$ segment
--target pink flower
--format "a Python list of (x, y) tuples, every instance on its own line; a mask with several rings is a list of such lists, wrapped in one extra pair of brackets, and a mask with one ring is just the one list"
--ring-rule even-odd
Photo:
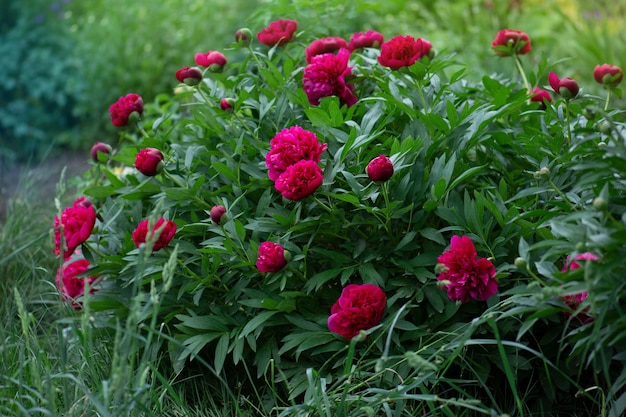
[(231, 98), (222, 98), (220, 101), (220, 108), (224, 111), (229, 112), (233, 110), (235, 101)]
[(577, 261), (583, 261), (587, 260), (596, 261), (600, 259), (598, 256), (590, 252), (587, 252), (576, 255), (571, 263), (568, 256), (566, 262), (562, 268), (562, 272), (566, 272), (568, 270), (574, 270), (580, 268), (581, 266)]
[(281, 19), (273, 22), (257, 34), (257, 40), (267, 46), (272, 47), (276, 45), (281, 46), (291, 41), (298, 27), (297, 22), (294, 20)]
[(595, 67), (593, 74), (595, 81), (607, 87), (611, 88), (615, 88), (619, 84), (620, 84), (624, 77), (624, 73), (622, 69), (617, 66), (611, 65), (604, 63), (606, 64), (599, 65)]
[(392, 162), (388, 157), (384, 155), (380, 155), (370, 161), (366, 168), (367, 174), (372, 181), (377, 182), (384, 182), (391, 178), (394, 172), (394, 168)]
[(163, 163), (162, 162), (164, 157), (161, 151), (155, 148), (144, 148), (137, 154), (135, 162), (135, 167), (143, 174), (147, 176), (155, 176), (162, 168)]
[[(174, 222), (163, 218), (159, 218), (151, 229), (149, 238), (153, 239), (155, 233), (162, 229), (157, 239), (152, 248), (152, 251), (157, 251), (167, 246), (174, 236), (176, 232), (177, 227)], [(132, 239), (137, 247), (145, 243), (148, 238), (148, 227), (149, 220), (147, 219), (139, 223), (136, 229), (132, 233)]]
[(227, 59), (221, 52), (217, 51), (209, 51), (205, 53), (196, 53), (194, 58), (197, 65), (207, 68), (213, 72), (220, 72), (227, 63)]
[(530, 94), (530, 102), (536, 102), (541, 104), (540, 109), (546, 109), (546, 103), (552, 102), (551, 94), (547, 91), (538, 87), (534, 87)]
[(578, 83), (574, 80), (570, 78), (566, 78), (560, 79), (554, 72), (550, 72), (548, 79), (550, 85), (555, 92), (560, 95), (567, 99), (574, 98), (576, 97), (579, 91), (579, 87)]
[(284, 129), (275, 135), (270, 142), (271, 149), (266, 155), (266, 165), (269, 170), (268, 175), (271, 180), (276, 181), (281, 174), (290, 166), (301, 160), (310, 160), (316, 162), (320, 162), (320, 156), (327, 148), (327, 144), (320, 144), (318, 139), (315, 133), (305, 130), (299, 126), (294, 126)]
[(121, 97), (109, 107), (112, 124), (117, 127), (123, 127), (127, 125), (131, 114), (135, 113), (139, 116), (143, 115), (144, 107), (144, 103), (142, 97), (134, 93), (132, 93)]
[[(72, 207), (67, 208), (62, 212), (60, 220), (56, 215), (54, 222), (54, 230), (55, 246), (54, 253), (57, 255), (63, 254), (63, 258), (66, 259), (74, 253), (75, 249), (88, 239), (92, 232), (96, 219), (96, 214), (95, 209), (88, 199), (81, 197), (74, 202)], [(63, 228), (63, 238), (66, 249), (61, 250), (61, 228)]]
[(348, 46), (347, 42), (343, 38), (337, 37), (325, 37), (313, 41), (309, 45), (305, 50), (306, 60), (307, 63), (310, 64), (313, 57), (319, 55), (327, 53), (334, 53), (338, 51), (342, 48), (347, 48)]
[(303, 199), (314, 193), (323, 181), (323, 174), (321, 169), (314, 160), (301, 160), (287, 168), (285, 172), (275, 181), (275, 188), (286, 198), (295, 201)]
[(383, 34), (373, 30), (369, 30), (365, 32), (357, 32), (353, 34), (350, 40), (348, 47), (349, 50), (353, 51), (357, 49), (370, 47), (375, 48), (379, 48), (383, 44), (384, 40)]
[(210, 217), (213, 222), (217, 224), (222, 224), (222, 220), (224, 217), (225, 212), (226, 214), (226, 209), (224, 206), (220, 205), (215, 205), (210, 211)]
[(402, 67), (407, 67), (413, 65), (419, 59), (424, 56), (430, 56), (432, 49), (432, 45), (430, 42), (420, 38), (416, 39), (411, 36), (405, 36), (397, 35), (381, 45), (381, 50), (378, 61), (381, 65), (393, 69), (398, 69)]
[(288, 254), (281, 245), (271, 242), (264, 242), (259, 246), (256, 267), (261, 272), (277, 272), (284, 268), (287, 264), (287, 259), (284, 254)]
[[(78, 277), (82, 274), (89, 268), (89, 263), (86, 259), (81, 259), (73, 262), (67, 263), (57, 270), (56, 280), (56, 284), (63, 297), (64, 300), (71, 302), (73, 307), (78, 310), (82, 306), (74, 300), (84, 295), (86, 284), (92, 285), (96, 278), (94, 277)], [(91, 287), (90, 293), (91, 295), (97, 290)]]
[(331, 308), (331, 314), (328, 319), (328, 327), (330, 331), (336, 333), (349, 340), (350, 340), (362, 330), (367, 330), (377, 325), (381, 322), (386, 305), (386, 295), (380, 287), (372, 284), (349, 284), (343, 290), (340, 297)]
[(438, 263), (443, 267), (437, 279), (439, 281), (448, 281), (442, 285), (442, 289), (446, 289), (450, 300), (465, 302), (472, 300), (487, 300), (497, 292), (498, 284), (495, 278), (496, 272), (494, 265), (487, 258), (478, 258), (474, 244), (468, 236), (453, 236), (451, 240), (450, 249), (438, 257)]
[(202, 72), (198, 68), (194, 67), (184, 67), (176, 71), (176, 79), (180, 82), (190, 86), (194, 86), (198, 84), (202, 81), (203, 77)]
[(321, 99), (330, 96), (336, 96), (349, 106), (354, 105), (357, 101), (357, 97), (353, 94), (354, 86), (350, 84), (346, 84), (345, 77), (352, 75), (352, 67), (348, 66), (350, 51), (343, 47), (336, 55), (332, 54), (323, 54), (312, 57), (310, 64), (305, 67), (303, 78), (303, 88), (309, 100), (312, 105), (319, 105)]
[[(576, 312), (579, 308), (580, 304), (588, 298), (588, 294), (585, 290), (576, 294), (562, 296), (562, 299), (569, 308), (569, 310), (563, 310), (566, 315), (570, 316), (572, 311)], [(577, 261), (584, 261), (588, 260), (592, 261), (596, 261), (600, 259), (597, 255), (589, 252), (585, 252), (575, 256), (573, 260), (570, 262), (568, 257), (562, 268), (562, 272), (565, 272), (569, 270), (574, 270), (580, 268), (581, 266)], [(589, 313), (589, 309), (588, 307), (577, 313), (576, 317), (582, 325), (593, 321), (593, 317)]]
[(507, 57), (515, 55), (523, 55), (529, 53), (531, 50), (531, 42), (529, 36), (524, 32), (518, 30), (504, 29), (499, 31), (492, 43), (492, 47), (497, 55), (501, 57)]
[(105, 143), (101, 142), (95, 142), (90, 151), (90, 155), (93, 161), (95, 162), (99, 162), (99, 159), (98, 154), (101, 154), (100, 153), (109, 155), (112, 151), (112, 147), (109, 145)]

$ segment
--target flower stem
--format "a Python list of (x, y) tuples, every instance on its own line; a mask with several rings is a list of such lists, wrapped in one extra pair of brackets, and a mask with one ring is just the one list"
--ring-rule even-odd
[(523, 69), (520, 59), (518, 55), (513, 55), (514, 61), (519, 72), (521, 76), (525, 87), (527, 91), (531, 91), (530, 85)]
[(569, 100), (566, 100), (565, 109), (566, 107), (566, 113), (567, 133), (567, 143), (568, 147), (570, 145), (572, 141), (571, 124), (571, 116), (569, 104)]
[(607, 112), (608, 110), (610, 100), (611, 96), (611, 90), (609, 87), (607, 90), (607, 97), (605, 102), (604, 111)]
[(332, 213), (332, 209), (322, 202), (315, 196), (313, 196), (313, 200), (319, 205), (323, 208), (330, 213)]

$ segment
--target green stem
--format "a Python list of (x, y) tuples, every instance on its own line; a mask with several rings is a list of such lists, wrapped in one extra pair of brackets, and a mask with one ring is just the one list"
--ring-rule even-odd
[[(184, 184), (177, 178), (164, 169), (162, 172), (164, 176), (171, 180), (173, 182), (179, 187), (183, 189), (188, 189), (189, 187)], [(206, 202), (195, 195), (194, 195), (192, 199), (203, 207), (210, 210), (213, 207), (207, 203)]]
[(518, 55), (513, 55), (514, 61), (519, 72), (521, 76), (525, 87), (528, 92), (532, 92), (531, 91), (530, 85), (524, 71), (520, 60)]
[(322, 202), (315, 196), (313, 196), (313, 200), (319, 205), (323, 208), (330, 213), (332, 213), (332, 209), (328, 206)]
[(142, 135), (146, 139), (150, 137), (149, 135), (145, 130), (141, 124), (139, 120), (137, 123), (137, 127), (139, 131)]
[(571, 125), (571, 116), (569, 104), (569, 100), (566, 100), (566, 106), (565, 104), (566, 109), (566, 113), (567, 133), (567, 143), (568, 147), (572, 142)]
[(607, 96), (604, 108), (604, 111), (607, 112), (608, 110), (610, 100), (611, 96), (611, 91), (612, 91), (609, 87), (607, 90)]
[(557, 193), (562, 199), (563, 201), (567, 203), (571, 210), (574, 211), (574, 207), (570, 200), (565, 196), (559, 188), (555, 185), (551, 179), (548, 179), (548, 182), (551, 186)]

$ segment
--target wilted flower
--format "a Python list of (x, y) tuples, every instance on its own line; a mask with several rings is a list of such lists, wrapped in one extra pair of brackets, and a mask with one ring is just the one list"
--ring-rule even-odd
[(337, 54), (323, 54), (312, 57), (310, 64), (305, 67), (303, 77), (303, 88), (311, 105), (319, 105), (321, 99), (325, 97), (336, 96), (340, 98), (342, 102), (350, 106), (354, 105), (357, 101), (357, 97), (353, 94), (354, 86), (346, 83), (345, 77), (352, 75), (352, 67), (348, 66), (350, 51), (343, 47)]
[[(59, 256), (62, 253), (64, 259), (70, 257), (77, 247), (87, 240), (91, 234), (96, 220), (96, 213), (91, 201), (82, 196), (74, 202), (72, 207), (65, 208), (60, 217), (56, 216), (54, 222), (54, 230), (55, 246), (54, 253)], [(66, 249), (61, 250), (61, 227), (63, 230), (63, 238)]]
[(221, 52), (217, 51), (209, 51), (205, 53), (195, 53), (195, 61), (197, 65), (207, 68), (213, 72), (220, 72), (227, 63), (227, 59)]
[(515, 55), (523, 55), (529, 53), (531, 50), (531, 42), (529, 36), (524, 32), (518, 30), (504, 29), (499, 31), (492, 43), (492, 47), (497, 55), (501, 57), (507, 57)]
[(268, 174), (270, 179), (274, 181), (290, 166), (301, 160), (310, 160), (316, 162), (320, 162), (320, 156), (327, 148), (327, 143), (320, 144), (317, 136), (312, 132), (306, 130), (297, 125), (292, 127), (283, 129), (274, 136), (270, 142), (271, 149), (266, 155), (266, 165), (269, 170)]
[(203, 77), (202, 72), (198, 68), (194, 67), (186, 67), (179, 69), (176, 73), (176, 79), (180, 82), (190, 86), (194, 86), (198, 84), (202, 81)]
[(306, 198), (315, 192), (323, 182), (323, 174), (321, 169), (315, 161), (309, 160), (301, 160), (287, 168), (285, 172), (281, 174), (275, 182), (275, 187), (281, 194), (285, 198), (296, 201)]
[(137, 227), (132, 233), (132, 239), (136, 247), (138, 247), (149, 239), (153, 239), (156, 233), (160, 230), (158, 237), (152, 248), (152, 251), (157, 251), (167, 246), (174, 236), (176, 232), (177, 227), (174, 222), (163, 218), (159, 218), (150, 230), (150, 234), (148, 238), (148, 232), (149, 220), (147, 219), (139, 223)]
[(109, 108), (112, 124), (117, 127), (123, 127), (127, 125), (130, 117), (134, 112), (139, 116), (143, 115), (144, 107), (144, 103), (142, 97), (135, 93), (131, 93), (121, 97), (114, 103)]
[(593, 73), (595, 81), (609, 88), (614, 88), (622, 82), (624, 75), (623, 70), (617, 66), (606, 64), (596, 66)]
[(550, 85), (555, 92), (563, 97), (567, 99), (575, 98), (578, 94), (579, 90), (579, 86), (577, 82), (570, 78), (566, 78), (560, 79), (554, 72), (550, 72), (548, 79)]
[(478, 258), (474, 244), (468, 236), (453, 236), (451, 240), (450, 249), (438, 257), (438, 262), (441, 266), (441, 271), (436, 280), (447, 282), (441, 288), (446, 289), (450, 300), (465, 302), (472, 300), (487, 300), (497, 292), (498, 284), (495, 277), (496, 273), (494, 265), (487, 258)]
[(256, 266), (260, 272), (278, 272), (286, 266), (288, 261), (285, 255), (289, 253), (280, 245), (272, 242), (264, 242), (258, 247), (258, 252)]
[(163, 163), (162, 162), (164, 157), (161, 151), (155, 148), (144, 148), (137, 154), (135, 162), (135, 167), (143, 174), (147, 176), (154, 176), (161, 171)]
[(404, 36), (398, 35), (381, 44), (381, 50), (378, 61), (381, 65), (393, 69), (398, 69), (402, 67), (407, 67), (412, 65), (423, 56), (430, 56), (432, 51), (432, 44), (428, 41), (420, 38), (416, 39), (411, 36)]
[(95, 162), (99, 162), (99, 159), (98, 154), (102, 153), (103, 154), (110, 154), (112, 151), (112, 147), (109, 145), (105, 143), (101, 142), (95, 142), (90, 151), (90, 155), (93, 161)]
[(307, 63), (310, 64), (313, 57), (319, 55), (327, 53), (334, 53), (338, 51), (342, 48), (347, 48), (348, 46), (347, 42), (343, 38), (337, 37), (325, 37), (313, 41), (309, 45), (305, 50), (306, 60)]
[(394, 168), (390, 158), (384, 155), (380, 155), (370, 161), (366, 168), (367, 174), (370, 179), (375, 182), (384, 182), (391, 178), (394, 172)]
[(340, 335), (349, 340), (350, 340), (362, 330), (367, 330), (377, 325), (381, 322), (384, 311), (386, 307), (386, 295), (380, 287), (372, 284), (349, 284), (342, 291), (341, 295), (331, 308), (331, 314), (328, 319), (328, 326), (329, 330)]
[(280, 19), (271, 23), (265, 28), (257, 34), (257, 40), (267, 46), (272, 47), (276, 45), (281, 46), (291, 41), (298, 27), (296, 20)]
[(384, 35), (374, 30), (369, 30), (365, 32), (357, 32), (353, 34), (348, 45), (348, 49), (352, 51), (357, 49), (369, 47), (376, 48), (380, 48), (384, 41)]

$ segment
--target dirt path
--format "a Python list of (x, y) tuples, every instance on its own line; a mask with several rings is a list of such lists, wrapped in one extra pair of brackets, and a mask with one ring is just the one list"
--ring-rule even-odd
[(65, 175), (66, 180), (81, 174), (89, 169), (89, 151), (58, 151), (47, 157), (41, 162), (36, 164), (20, 163), (11, 162), (0, 156), (0, 223), (4, 219), (7, 213), (7, 204), (10, 198), (22, 195), (37, 198), (39, 202), (44, 203), (48, 201), (52, 204), (63, 167), (67, 167)]

